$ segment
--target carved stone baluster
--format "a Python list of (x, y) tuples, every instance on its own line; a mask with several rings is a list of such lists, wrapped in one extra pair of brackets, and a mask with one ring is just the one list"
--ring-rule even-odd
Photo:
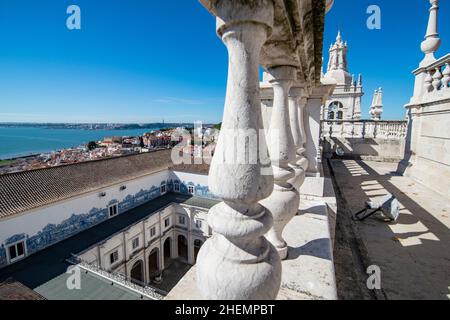
[(290, 124), (292, 132), (293, 140), (296, 151), (295, 159), (291, 162), (290, 166), (295, 172), (295, 177), (287, 182), (291, 183), (298, 191), (305, 180), (307, 166), (303, 168), (302, 164), (304, 165), (303, 159), (305, 159), (303, 155), (302, 155), (305, 150), (303, 146), (303, 142), (300, 124), (299, 119), (299, 113), (303, 111), (300, 108), (300, 100), (303, 94), (303, 88), (299, 87), (292, 87), (289, 94), (289, 108)]
[(266, 147), (264, 134), (258, 134), (262, 126), (259, 86), (259, 60), (262, 47), (270, 33), (273, 20), (273, 2), (269, 0), (256, 0), (252, 1), (215, 1), (213, 10), (217, 18), (217, 31), (228, 49), (229, 63), (227, 89), (222, 127), (210, 169), (209, 184), (211, 191), (224, 201), (209, 210), (208, 221), (214, 235), (202, 246), (198, 256), (197, 269), (197, 285), (204, 298), (234, 300), (275, 299), (279, 290), (281, 281), (281, 261), (276, 250), (264, 236), (273, 225), (272, 214), (258, 202), (270, 195), (273, 189), (273, 174), (267, 156), (267, 150), (261, 153), (257, 146)]
[(424, 80), (426, 92), (432, 92), (434, 88), (432, 82), (433, 84), (433, 77), (432, 77), (430, 72), (428, 70), (427, 75)]
[(269, 132), (268, 133), (268, 147), (274, 173), (275, 183), (274, 190), (270, 197), (261, 202), (264, 206), (268, 208), (272, 214), (274, 219), (274, 227), (267, 233), (266, 237), (277, 249), (281, 259), (286, 259), (288, 252), (288, 245), (282, 237), (283, 231), (285, 227), (298, 211), (300, 198), (298, 191), (287, 181), (295, 177), (295, 171), (288, 165), (295, 160), (295, 150), (290, 121), (288, 99), (289, 91), (295, 79), (296, 68), (289, 66), (279, 66), (269, 70), (273, 77), (271, 81), (274, 91), (274, 102)]
[(450, 81), (450, 64), (448, 63), (446, 63), (446, 66), (443, 72), (443, 75), (442, 84), (445, 89), (449, 89)]
[(443, 77), (443, 75), (442, 75), (439, 67), (435, 69), (435, 72), (432, 78), (433, 79), (432, 84), (436, 92), (437, 91), (441, 89), (441, 81)]
[(308, 97), (304, 96), (300, 99), (299, 103), (298, 122), (300, 126), (300, 132), (301, 138), (300, 145), (300, 149), (298, 150), (297, 151), (300, 156), (299, 162), (297, 162), (305, 171), (305, 173), (308, 168), (309, 164), (309, 162), (305, 155), (306, 149), (306, 140), (305, 119), (305, 115), (307, 102), (307, 98)]

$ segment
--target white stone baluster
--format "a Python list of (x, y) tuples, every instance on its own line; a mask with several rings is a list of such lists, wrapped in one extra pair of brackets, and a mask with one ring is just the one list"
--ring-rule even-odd
[(427, 75), (424, 80), (426, 92), (432, 92), (434, 87), (433, 86), (432, 81), (433, 83), (433, 79), (430, 73), (431, 72), (427, 72)]
[(307, 102), (307, 98), (308, 97), (304, 96), (300, 99), (299, 103), (298, 122), (300, 126), (300, 130), (301, 140), (299, 151), (298, 149), (297, 152), (300, 156), (300, 158), (298, 162), (297, 162), (305, 171), (305, 173), (308, 168), (309, 164), (309, 162), (305, 155), (306, 149), (306, 141), (305, 120), (305, 115)]
[(268, 147), (274, 173), (275, 183), (274, 190), (270, 197), (260, 202), (272, 213), (274, 220), (274, 227), (267, 233), (266, 237), (277, 249), (281, 259), (287, 258), (288, 250), (287, 242), (282, 238), (282, 234), (285, 227), (298, 211), (300, 198), (299, 192), (287, 181), (295, 177), (295, 171), (288, 165), (295, 160), (295, 149), (290, 122), (288, 97), (291, 86), (295, 80), (296, 68), (289, 66), (282, 66), (269, 69), (273, 77), (271, 81), (274, 91), (274, 102), (270, 126), (268, 134)]
[(436, 91), (440, 90), (441, 86), (441, 81), (443, 77), (441, 73), (440, 69), (439, 67), (435, 69), (435, 72), (432, 78), (433, 80), (432, 84), (435, 90)]
[(210, 169), (209, 184), (211, 191), (224, 201), (210, 209), (208, 221), (214, 235), (202, 246), (198, 256), (197, 269), (197, 285), (204, 298), (234, 300), (275, 299), (279, 290), (281, 281), (281, 262), (277, 252), (264, 236), (273, 225), (272, 214), (258, 202), (270, 195), (273, 189), (273, 177), (266, 151), (261, 153), (257, 146), (266, 146), (264, 135), (258, 133), (262, 127), (259, 86), (259, 60), (262, 47), (269, 35), (273, 21), (273, 2), (268, 0), (256, 0), (252, 1), (215, 1), (213, 10), (217, 17), (218, 34), (226, 45), (229, 56), (229, 65), (227, 89), (222, 127)]
[(303, 141), (299, 119), (300, 115), (298, 114), (303, 111), (300, 108), (300, 100), (303, 94), (303, 87), (292, 87), (289, 94), (289, 108), (290, 124), (292, 132), (293, 140), (294, 145), (296, 150), (296, 155), (294, 159), (290, 164), (291, 168), (293, 168), (295, 172), (295, 177), (288, 181), (290, 183), (298, 190), (299, 190), (305, 179), (306, 175), (306, 170), (307, 166), (303, 168), (302, 164), (304, 164), (302, 160), (305, 159), (302, 154), (305, 150), (303, 146)]
[(448, 89), (450, 84), (450, 64), (448, 63), (446, 63), (446, 66), (443, 72), (443, 75), (442, 84), (444, 88), (444, 89)]

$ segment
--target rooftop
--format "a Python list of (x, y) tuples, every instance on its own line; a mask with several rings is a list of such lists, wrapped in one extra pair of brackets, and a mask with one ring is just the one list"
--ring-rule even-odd
[[(447, 198), (433, 191), (408, 177), (399, 175), (396, 171), (399, 163), (334, 159), (330, 162), (335, 178), (338, 199), (337, 232), (341, 238), (350, 233), (349, 240), (344, 249), (339, 238), (335, 247), (336, 269), (338, 291), (341, 299), (354, 299), (357, 291), (362, 291), (363, 295), (355, 298), (371, 298), (365, 292), (366, 267), (377, 264), (381, 270), (381, 288), (375, 298), (392, 300), (409, 299), (450, 299), (450, 251), (448, 247), (450, 240), (450, 206)], [(393, 194), (400, 203), (400, 215), (396, 223), (387, 221), (378, 215), (360, 222), (350, 220), (351, 215), (364, 208), (365, 201), (378, 199), (389, 193)], [(352, 254), (342, 256), (343, 251), (353, 250), (358, 249)], [(362, 267), (355, 265), (350, 265), (351, 261), (359, 261)], [(363, 273), (358, 275), (360, 269)]]
[(45, 299), (43, 296), (25, 286), (21, 283), (13, 279), (8, 279), (5, 281), (0, 283), (0, 300), (41, 300)]
[(162, 150), (154, 152), (140, 154), (73, 164), (50, 168), (0, 175), (0, 219), (56, 202), (123, 182), (166, 169), (171, 165), (171, 150)]

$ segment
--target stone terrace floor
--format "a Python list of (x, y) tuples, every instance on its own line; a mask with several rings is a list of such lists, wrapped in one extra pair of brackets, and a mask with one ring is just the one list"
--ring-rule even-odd
[[(302, 200), (298, 213), (286, 227), (283, 234), (288, 246), (288, 258), (282, 262), (282, 281), (277, 300), (333, 300), (337, 299), (332, 252), (332, 242), (333, 236), (329, 229), (334, 229), (334, 217), (333, 204), (326, 203), (322, 200)], [(196, 284), (196, 268), (194, 265), (166, 297), (167, 300), (203, 300)]]
[[(329, 162), (333, 171), (338, 200), (338, 228), (339, 226), (339, 215), (344, 215), (356, 239), (362, 265), (366, 268), (370, 265), (378, 265), (381, 269), (381, 289), (371, 298), (388, 299), (450, 299), (450, 201), (409, 178), (396, 174), (397, 164), (391, 163), (334, 159)], [(401, 213), (397, 223), (386, 222), (380, 216), (372, 217), (362, 222), (355, 222), (350, 219), (351, 214), (363, 209), (366, 201), (389, 193), (393, 194), (400, 202)], [(339, 269), (346, 269), (336, 264), (338, 283), (338, 293), (340, 290)], [(363, 287), (368, 276), (355, 280)], [(351, 294), (346, 296), (352, 298)]]

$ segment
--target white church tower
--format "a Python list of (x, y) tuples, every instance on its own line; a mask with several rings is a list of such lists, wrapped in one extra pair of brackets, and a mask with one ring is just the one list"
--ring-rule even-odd
[(361, 119), (361, 99), (364, 94), (362, 86), (362, 75), (359, 75), (357, 82), (354, 77), (348, 72), (347, 47), (347, 42), (343, 42), (340, 31), (339, 31), (336, 39), (336, 43), (331, 45), (329, 52), (329, 60), (326, 74), (323, 76), (326, 78), (332, 78), (337, 81), (337, 85), (332, 96), (326, 102), (323, 112), (323, 118), (333, 120), (341, 119), (348, 120), (357, 120)]

